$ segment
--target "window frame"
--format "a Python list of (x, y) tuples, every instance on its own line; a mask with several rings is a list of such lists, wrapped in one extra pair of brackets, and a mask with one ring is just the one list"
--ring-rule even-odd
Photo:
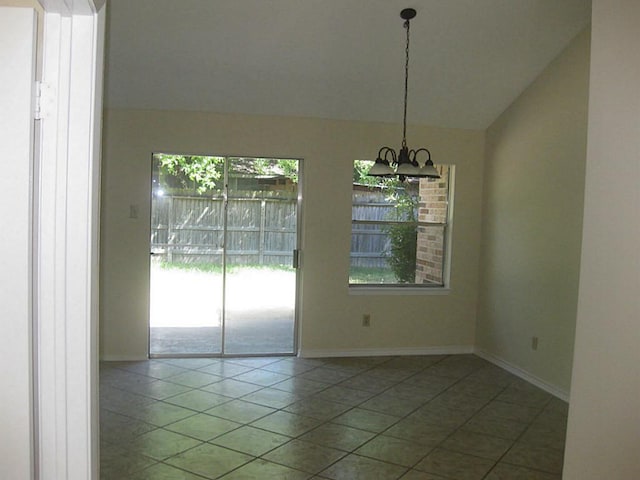
[[(446, 165), (448, 169), (447, 207), (446, 222), (433, 222), (417, 221), (418, 226), (441, 226), (443, 230), (442, 284), (426, 283), (348, 283), (348, 295), (448, 295), (451, 290), (451, 267), (452, 249), (455, 188), (455, 165)], [(351, 235), (353, 235), (354, 225), (361, 224), (372, 224), (383, 225), (397, 223), (393, 221), (367, 220), (354, 220), (352, 213), (351, 226)], [(351, 270), (351, 247), (350, 250), (350, 261), (349, 274)], [(353, 194), (352, 196), (352, 209), (353, 207)]]

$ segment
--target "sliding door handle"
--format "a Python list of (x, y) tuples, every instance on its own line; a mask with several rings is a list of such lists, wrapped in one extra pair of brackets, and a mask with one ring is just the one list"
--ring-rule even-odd
[(292, 266), (294, 269), (298, 269), (300, 265), (300, 253), (301, 253), (299, 249), (294, 249), (293, 252), (293, 259)]

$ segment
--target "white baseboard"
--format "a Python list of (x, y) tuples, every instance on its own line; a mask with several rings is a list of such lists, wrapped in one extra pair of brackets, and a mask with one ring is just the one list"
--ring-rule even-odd
[(464, 354), (469, 354), (474, 352), (474, 347), (471, 345), (457, 345), (455, 346), (429, 347), (409, 347), (387, 348), (361, 348), (344, 350), (336, 349), (301, 349), (298, 356), (305, 358), (355, 357), (394, 356), (423, 355), (441, 355)]
[(536, 386), (556, 397), (566, 402), (569, 402), (569, 392), (549, 383), (513, 364), (501, 358), (481, 349), (475, 349), (474, 353), (478, 356), (503, 369)]
[(148, 356), (144, 355), (105, 355), (100, 358), (100, 361), (144, 361), (149, 360)]

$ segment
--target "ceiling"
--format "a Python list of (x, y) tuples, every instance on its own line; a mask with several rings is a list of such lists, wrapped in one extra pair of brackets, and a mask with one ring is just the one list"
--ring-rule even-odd
[(417, 17), (411, 21), (411, 37), (408, 123), (484, 130), (544, 69), (590, 21), (591, 0), (108, 0), (105, 102), (108, 108), (170, 109), (391, 122), (402, 121), (405, 33), (399, 13), (405, 6), (417, 9)]

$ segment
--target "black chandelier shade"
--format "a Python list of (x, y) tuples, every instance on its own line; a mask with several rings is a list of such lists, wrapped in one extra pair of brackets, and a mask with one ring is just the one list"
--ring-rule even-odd
[[(397, 175), (402, 182), (408, 177), (427, 178), (441, 178), (433, 164), (429, 150), (425, 148), (411, 149), (407, 148), (406, 135), (408, 88), (409, 52), (410, 39), (409, 35), (410, 29), (410, 20), (416, 16), (416, 9), (408, 8), (402, 10), (400, 15), (404, 22), (404, 27), (406, 31), (405, 68), (404, 104), (402, 145), (398, 153), (390, 147), (384, 146), (380, 148), (375, 163), (368, 172), (369, 176), (391, 177)], [(420, 163), (424, 153), (426, 158)]]

